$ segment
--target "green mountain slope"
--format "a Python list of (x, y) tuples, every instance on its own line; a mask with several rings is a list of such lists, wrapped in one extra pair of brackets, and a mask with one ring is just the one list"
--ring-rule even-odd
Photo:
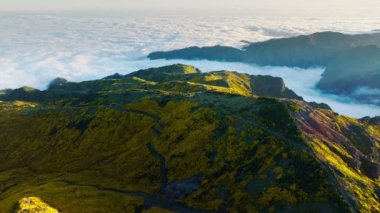
[(125, 76), (113, 75), (101, 80), (78, 83), (62, 82), (45, 91), (38, 91), (38, 96), (29, 95), (30, 91), (17, 92), (9, 91), (0, 96), (0, 209), (5, 212), (12, 212), (18, 209), (19, 202), (22, 198), (37, 197), (51, 207), (63, 212), (239, 212), (313, 211), (322, 212), (380, 211), (378, 169), (378, 144), (380, 140), (380, 126), (369, 117), (361, 121), (336, 115), (332, 111), (311, 106), (285, 87), (281, 79), (263, 76), (253, 76), (226, 71), (203, 73), (193, 67), (182, 65), (174, 65), (165, 67), (138, 71)]

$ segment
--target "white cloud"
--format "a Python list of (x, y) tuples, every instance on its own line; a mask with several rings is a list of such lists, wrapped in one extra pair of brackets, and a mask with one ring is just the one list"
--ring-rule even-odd
[(84, 75), (88, 73), (91, 73), (92, 70), (90, 66), (93, 59), (93, 57), (89, 55), (78, 55), (74, 57), (73, 61), (69, 64), (72, 69), (80, 72), (76, 73), (74, 73), (74, 75), (79, 76)]
[[(95, 79), (109, 75), (116, 72), (126, 73), (144, 68), (172, 63), (171, 61), (149, 61), (143, 58), (152, 51), (177, 49), (194, 45), (203, 46), (220, 44), (238, 47), (242, 45), (241, 40), (260, 41), (272, 38), (312, 33), (319, 31), (339, 31), (349, 33), (368, 32), (373, 30), (380, 29), (380, 19), (346, 18), (325, 18), (293, 17), (242, 15), (202, 15), (196, 16), (178, 15), (116, 14), (104, 14), (100, 15), (88, 14), (22, 14), (0, 13), (0, 89), (7, 88), (15, 88), (27, 85), (41, 89), (45, 89), (50, 80), (57, 77), (63, 77), (71, 81), (79, 81)], [(370, 106), (361, 112), (355, 113), (356, 105), (346, 104), (342, 101), (333, 102), (338, 97), (327, 97), (318, 93), (313, 87), (320, 77), (321, 70), (304, 71), (287, 68), (256, 68), (241, 64), (212, 63), (184, 62), (198, 65), (208, 71), (218, 69), (229, 69), (256, 73), (276, 75), (284, 78), (286, 84), (308, 100), (321, 101), (334, 105), (337, 112), (358, 116), (380, 114), (378, 108), (376, 113)]]

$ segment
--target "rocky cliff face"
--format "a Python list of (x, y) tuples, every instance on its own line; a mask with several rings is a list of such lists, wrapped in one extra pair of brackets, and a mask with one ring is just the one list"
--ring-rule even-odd
[(22, 197), (38, 197), (61, 212), (118, 212), (122, 211), (135, 212), (151, 211), (200, 212), (309, 211), (329, 212), (368, 211), (379, 211), (378, 147), (380, 140), (380, 126), (368, 118), (360, 121), (337, 115), (325, 107), (319, 107), (315, 104), (310, 105), (286, 88), (281, 79), (263, 76), (253, 76), (227, 71), (203, 73), (193, 67), (181, 65), (139, 71), (126, 76), (114, 75), (101, 80), (78, 83), (66, 82), (41, 93), (38, 99), (27, 99), (23, 96), (11, 96), (11, 91), (0, 97), (0, 174), (0, 209), (10, 212)]

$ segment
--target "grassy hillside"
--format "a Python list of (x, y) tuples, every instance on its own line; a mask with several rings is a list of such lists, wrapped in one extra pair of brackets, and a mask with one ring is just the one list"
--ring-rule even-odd
[[(13, 97), (14, 91), (8, 91), (0, 96), (0, 147), (0, 209), (5, 212), (13, 212), (18, 209), (23, 198), (37, 197), (38, 201), (62, 212), (266, 212), (289, 211), (345, 212), (358, 210), (379, 211), (378, 150), (380, 135), (380, 125), (339, 116), (328, 110), (311, 107), (284, 85), (281, 79), (263, 76), (253, 76), (226, 71), (203, 73), (193, 67), (182, 65), (174, 65), (161, 68), (138, 71), (127, 76), (115, 75), (101, 80), (78, 83), (66, 82), (51, 86), (47, 91), (22, 90)], [(361, 161), (357, 165), (348, 163), (356, 160)], [(314, 113), (320, 116), (315, 119)]]

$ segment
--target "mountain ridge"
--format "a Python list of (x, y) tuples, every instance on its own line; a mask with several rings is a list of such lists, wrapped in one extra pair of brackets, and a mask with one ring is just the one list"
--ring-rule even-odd
[[(8, 92), (0, 96), (0, 163), (0, 208), (9, 213), (23, 197), (39, 197), (51, 207), (63, 212), (78, 212), (84, 210), (94, 212), (120, 211), (139, 212), (149, 211), (200, 212), (306, 211), (313, 210), (321, 212), (376, 211), (380, 210), (379, 193), (379, 158), (380, 126), (368, 118), (360, 120), (338, 115), (329, 109), (311, 105), (293, 94), (284, 93), (286, 86), (276, 78), (258, 77), (229, 71), (202, 73), (193, 66), (177, 65), (138, 71), (127, 75), (115, 75), (99, 80), (78, 83), (66, 82), (40, 92), (40, 96), (28, 97), (30, 90), (22, 90), (24, 94)], [(275, 89), (257, 89), (268, 84)]]
[[(267, 41), (251, 43), (241, 49), (223, 46), (199, 47), (193, 47), (164, 52), (154, 52), (148, 55), (148, 59), (181, 59), (196, 60), (201, 59), (232, 62), (240, 62), (265, 66), (282, 66), (307, 68), (320, 67), (326, 67), (326, 70), (317, 86), (320, 89), (328, 93), (340, 94), (344, 94), (363, 103), (379, 105), (380, 100), (372, 101), (373, 97), (367, 94), (356, 95), (354, 91), (362, 87), (367, 87), (379, 90), (380, 86), (379, 80), (380, 66), (377, 61), (380, 50), (380, 33), (351, 35), (334, 32), (321, 32), (308, 35), (302, 35), (288, 38), (272, 39)], [(365, 76), (362, 78), (355, 78), (355, 76)]]

